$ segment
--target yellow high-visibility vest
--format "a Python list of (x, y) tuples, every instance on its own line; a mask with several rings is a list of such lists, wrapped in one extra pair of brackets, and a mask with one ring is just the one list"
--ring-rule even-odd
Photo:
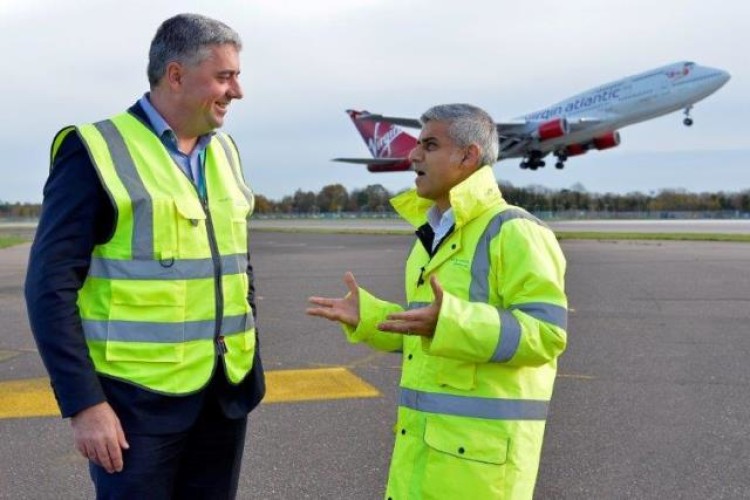
[[(547, 412), (556, 374), (557, 358), (566, 347), (567, 301), (564, 289), (565, 260), (553, 232), (534, 216), (503, 201), (491, 168), (484, 166), (450, 191), (450, 202), (455, 219), (455, 229), (443, 240), (432, 257), (418, 240), (414, 245), (406, 263), (405, 283), (407, 302), (404, 306), (377, 299), (363, 289), (359, 289), (360, 322), (356, 329), (343, 328), (351, 342), (365, 342), (378, 349), (403, 352), (396, 437), (385, 498), (396, 500), (443, 499), (532, 499), (539, 462)], [(379, 332), (377, 325), (393, 312), (430, 305), (434, 299), (429, 279), (435, 274), (445, 290), (433, 338)], [(427, 221), (427, 210), (434, 204), (411, 191), (393, 198), (392, 203), (401, 216), (418, 228)]]
[(98, 373), (137, 385), (152, 391), (174, 395), (187, 394), (201, 389), (210, 379), (218, 359), (223, 359), (229, 381), (236, 384), (242, 381), (252, 367), (255, 344), (255, 328), (252, 312), (247, 300), (247, 223), (253, 207), (253, 194), (244, 182), (238, 152), (230, 137), (219, 132), (213, 136), (205, 152), (204, 172), (206, 199), (202, 201), (192, 182), (174, 161), (158, 137), (133, 114), (123, 113), (109, 120), (61, 130), (54, 139), (52, 149), (53, 161), (66, 135), (74, 131), (78, 133), (115, 208), (116, 225), (111, 239), (94, 248), (89, 272), (78, 295), (78, 305), (89, 353)]

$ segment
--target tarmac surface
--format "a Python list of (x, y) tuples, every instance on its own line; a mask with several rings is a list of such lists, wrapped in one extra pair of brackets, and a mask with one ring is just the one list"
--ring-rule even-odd
[[(750, 245), (737, 243), (605, 241), (564, 241), (562, 245), (568, 259), (567, 287), (570, 309), (568, 349), (562, 358), (548, 422), (535, 499), (746, 499), (750, 490), (750, 372)], [(354, 272), (360, 284), (380, 297), (403, 302), (402, 264), (413, 238), (401, 235), (383, 236), (256, 232), (252, 247), (259, 297), (259, 324), (264, 365), (268, 371), (343, 367), (379, 391), (377, 396), (265, 403), (251, 415), (238, 499), (382, 499), (392, 443), (400, 358), (346, 343), (337, 325), (304, 315), (308, 295), (341, 296), (346, 290), (340, 279), (346, 269)], [(0, 418), (0, 499), (69, 499), (94, 498), (85, 462), (73, 449), (69, 423), (57, 417)], [(22, 292), (28, 244), (0, 251), (0, 383), (46, 376), (28, 328)]]

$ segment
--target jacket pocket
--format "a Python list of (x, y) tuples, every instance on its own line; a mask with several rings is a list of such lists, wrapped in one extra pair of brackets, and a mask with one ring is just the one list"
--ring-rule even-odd
[(427, 445), (435, 451), (465, 460), (500, 465), (506, 463), (509, 439), (505, 435), (500, 433), (498, 427), (495, 423), (480, 422), (475, 419), (437, 415), (427, 415), (425, 429), (424, 440)]
[(426, 415), (424, 439), (427, 451), (427, 456), (421, 490), (425, 499), (500, 498), (504, 498), (505, 482), (505, 465), (508, 458), (509, 446), (509, 438), (502, 432), (498, 423), (476, 419), (438, 415)]
[(438, 385), (444, 387), (449, 387), (460, 390), (465, 391), (473, 390), (476, 386), (476, 364), (469, 362), (445, 358), (437, 358), (437, 364), (436, 362), (435, 380)]

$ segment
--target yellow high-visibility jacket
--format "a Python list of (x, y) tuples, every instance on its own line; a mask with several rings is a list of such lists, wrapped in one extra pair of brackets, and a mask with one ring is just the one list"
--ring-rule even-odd
[(61, 130), (52, 143), (52, 160), (67, 134), (77, 131), (115, 208), (116, 220), (114, 232), (109, 241), (95, 247), (88, 274), (78, 295), (78, 303), (86, 342), (97, 373), (131, 383), (152, 391), (172, 395), (187, 394), (201, 389), (210, 380), (219, 353), (224, 363), (229, 381), (236, 384), (242, 381), (252, 367), (256, 339), (253, 317), (247, 298), (247, 220), (252, 210), (253, 195), (244, 182), (236, 147), (228, 136), (216, 132), (205, 152), (204, 174), (207, 197), (203, 201), (192, 182), (174, 161), (158, 137), (131, 113), (123, 113), (109, 120)]
[[(344, 328), (350, 342), (366, 342), (377, 349), (403, 352), (396, 437), (385, 498), (394, 500), (441, 499), (532, 499), (539, 462), (547, 412), (556, 373), (556, 360), (566, 347), (567, 302), (564, 290), (565, 259), (551, 229), (525, 211), (504, 202), (490, 167), (484, 166), (450, 191), (450, 202), (455, 218), (455, 228), (442, 242), (433, 256), (417, 240), (407, 260), (405, 282), (408, 309), (425, 306), (434, 300), (429, 276), (436, 275), (445, 292), (433, 338), (379, 332), (376, 325), (393, 312), (404, 310), (403, 306), (383, 301), (360, 289), (360, 322), (356, 328)], [(413, 190), (393, 198), (392, 203), (401, 216), (418, 228), (425, 223), (432, 202), (418, 197)]]

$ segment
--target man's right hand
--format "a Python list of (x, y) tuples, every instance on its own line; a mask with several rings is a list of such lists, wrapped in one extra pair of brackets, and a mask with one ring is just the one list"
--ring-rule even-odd
[(128, 449), (129, 447), (119, 420), (114, 411), (106, 401), (82, 410), (72, 417), (71, 422), (73, 429), (76, 449), (86, 458), (105, 469), (108, 473), (121, 472), (123, 467), (122, 449)]
[(340, 299), (319, 297), (314, 296), (309, 298), (309, 302), (319, 307), (311, 307), (306, 309), (306, 314), (321, 317), (334, 321), (338, 321), (346, 324), (352, 327), (356, 328), (360, 321), (359, 310), (359, 293), (357, 283), (351, 271), (344, 274), (344, 281), (349, 291), (347, 295)]

